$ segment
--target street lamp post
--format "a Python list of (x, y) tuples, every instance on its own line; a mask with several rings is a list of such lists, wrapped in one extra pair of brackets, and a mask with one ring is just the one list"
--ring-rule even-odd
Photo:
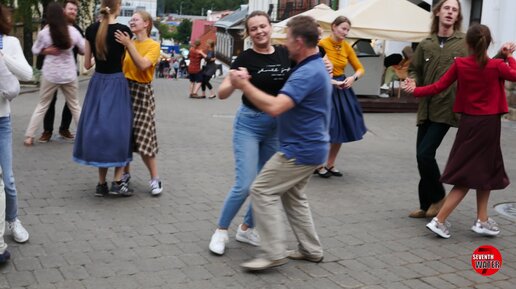
[(180, 13), (178, 14), (182, 15), (182, 6), (185, 1), (181, 1), (180, 4)]

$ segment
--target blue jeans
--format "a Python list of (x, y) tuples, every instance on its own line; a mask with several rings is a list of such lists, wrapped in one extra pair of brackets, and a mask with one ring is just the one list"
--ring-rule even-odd
[(0, 165), (2, 169), (3, 173), (3, 181), (5, 186), (6, 204), (6, 212), (5, 217), (7, 221), (13, 221), (17, 216), (17, 193), (15, 185), (15, 181), (12, 169), (12, 130), (10, 116), (5, 117), (0, 117)]
[[(262, 112), (258, 112), (249, 108), (245, 105), (241, 105), (235, 118), (233, 129), (233, 145), (235, 164), (235, 182), (233, 186), (226, 197), (218, 224), (220, 228), (228, 228), (231, 222), (249, 195), (249, 190), (252, 183), (263, 166), (278, 149), (278, 143), (276, 119)], [(244, 223), (250, 227), (254, 227), (254, 223), (252, 215), (251, 203), (244, 218)]]

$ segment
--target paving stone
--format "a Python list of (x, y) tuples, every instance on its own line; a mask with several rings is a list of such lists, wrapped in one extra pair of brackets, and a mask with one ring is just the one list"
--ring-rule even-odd
[[(148, 170), (135, 154), (132, 166), (132, 185), (137, 193), (131, 198), (95, 198), (93, 194), (98, 177), (96, 168), (78, 165), (71, 160), (73, 145), (54, 137), (51, 142), (27, 148), (22, 145), (25, 127), (39, 98), (37, 91), (23, 94), (12, 102), (13, 122), (13, 164), (19, 192), (19, 215), (31, 234), (31, 242), (21, 245), (7, 239), (13, 260), (0, 268), (0, 288), (100, 289), (105, 288), (175, 288), (248, 288), (252, 289), (319, 288), (403, 289), (454, 288), (513, 288), (516, 283), (516, 227), (512, 221), (500, 217), (490, 208), (490, 215), (498, 221), (503, 231), (499, 237), (486, 239), (469, 231), (476, 208), (474, 193), (465, 198), (449, 218), (453, 225), (453, 236), (448, 240), (437, 239), (424, 226), (427, 221), (407, 218), (409, 211), (418, 207), (418, 176), (415, 155), (416, 126), (414, 113), (364, 114), (369, 131), (362, 141), (344, 144), (336, 164), (344, 174), (343, 178), (312, 178), (306, 189), (318, 233), (324, 248), (325, 261), (320, 264), (298, 261), (261, 273), (242, 272), (239, 264), (261, 253), (260, 249), (234, 241), (234, 234), (245, 213), (245, 209), (240, 210), (230, 228), (230, 238), (225, 256), (213, 256), (207, 248), (216, 225), (224, 200), (234, 181), (234, 164), (232, 148), (232, 131), (234, 116), (241, 102), (239, 93), (224, 101), (191, 100), (185, 96), (189, 84), (187, 80), (158, 79), (154, 83), (157, 108), (156, 117), (160, 150), (158, 157), (159, 172), (166, 189), (160, 198), (151, 198), (148, 193)], [(486, 243), (501, 249), (504, 259), (503, 269), (491, 277), (480, 276), (471, 269), (470, 258), (475, 248)], [(516, 123), (503, 121), (501, 142), (506, 169), (510, 179), (516, 179)], [(444, 169), (457, 129), (451, 128), (436, 155), (440, 168)], [(512, 191), (508, 188), (490, 196), (490, 205), (513, 199)], [(288, 248), (295, 248), (297, 242), (291, 228), (286, 229)], [(81, 76), (79, 95), (82, 104), (88, 82)], [(223, 80), (219, 78), (213, 81), (216, 87)], [(58, 108), (65, 103), (58, 97)], [(108, 181), (114, 179), (110, 169)]]

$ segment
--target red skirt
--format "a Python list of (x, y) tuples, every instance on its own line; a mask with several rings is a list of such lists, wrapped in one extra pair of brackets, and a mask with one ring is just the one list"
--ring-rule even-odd
[(460, 121), (455, 141), (451, 150), (447, 164), (441, 178), (441, 182), (461, 187), (482, 190), (498, 190), (506, 188), (510, 183), (504, 168), (503, 158), (500, 145), (501, 115), (469, 115), (463, 114)]

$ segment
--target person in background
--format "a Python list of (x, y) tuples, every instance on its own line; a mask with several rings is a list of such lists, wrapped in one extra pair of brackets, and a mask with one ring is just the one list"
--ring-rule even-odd
[[(144, 11), (139, 11), (134, 13), (129, 23), (131, 31), (136, 37), (133, 41), (127, 32), (115, 31), (116, 41), (126, 47), (126, 53), (123, 64), (123, 72), (129, 83), (129, 90), (132, 98), (133, 118), (133, 151), (139, 153), (150, 174), (149, 189), (150, 194), (154, 196), (161, 194), (163, 187), (158, 172), (156, 158), (158, 151), (157, 137), (155, 119), (155, 101), (153, 89), (151, 85), (153, 78), (154, 67), (158, 61), (160, 54), (160, 44), (149, 37), (150, 35), (153, 23), (152, 18), (148, 12)], [(129, 166), (127, 164), (122, 181), (128, 184), (130, 179)]]
[(45, 48), (53, 47), (59, 50), (59, 53), (47, 55), (44, 60), (40, 85), (40, 100), (35, 109), (29, 122), (25, 135), (24, 145), (29, 146), (33, 146), (35, 132), (42, 121), (47, 110), (58, 88), (61, 90), (72, 113), (74, 120), (77, 124), (79, 120), (81, 109), (78, 98), (78, 90), (77, 71), (73, 55), (73, 48), (76, 47), (81, 54), (84, 53), (84, 39), (80, 33), (72, 26), (68, 24), (62, 6), (56, 2), (51, 2), (47, 7), (47, 21), (48, 25), (39, 32), (35, 43), (32, 48), (33, 53), (38, 54)]
[(397, 64), (393, 64), (386, 68), (384, 75), (383, 85), (379, 88), (385, 92), (378, 95), (383, 98), (387, 98), (390, 96), (386, 93), (391, 87), (391, 83), (397, 80), (401, 81), (406, 79), (408, 76), (408, 69), (413, 57), (413, 52), (412, 47), (408, 46), (403, 48), (402, 53), (403, 57), (401, 61)]
[[(18, 79), (7, 69), (2, 53), (0, 53), (0, 124), (3, 123), (2, 119), (6, 117), (5, 115), (9, 116), (10, 109), (9, 102), (19, 94), (20, 86)], [(0, 264), (7, 262), (11, 256), (4, 239), (4, 234), (6, 218), (6, 196), (3, 178), (2, 166), (0, 166)], [(4, 136), (5, 126), (0, 125), (0, 136)], [(4, 139), (0, 138), (0, 146), (12, 146), (5, 143)], [(9, 137), (5, 139), (9, 142)], [(2, 8), (0, 7), (0, 13)], [(0, 23), (0, 29), (2, 28)], [(8, 129), (10, 132), (10, 126)], [(28, 232), (27, 237), (28, 239)]]
[[(342, 173), (335, 167), (335, 162), (342, 144), (349, 142), (360, 140), (367, 131), (363, 118), (362, 111), (352, 87), (355, 82), (366, 72), (363, 67), (350, 44), (347, 43), (345, 39), (351, 28), (351, 22), (347, 17), (339, 16), (331, 23), (331, 35), (319, 41), (319, 45), (326, 53), (325, 57), (327, 57), (333, 65), (333, 90), (330, 132), (330, 148), (326, 166), (322, 166), (316, 169), (314, 173), (324, 178), (328, 178), (332, 176), (341, 177)], [(345, 68), (349, 62), (353, 66), (355, 73), (349, 76), (344, 75)]]
[[(43, 126), (44, 126), (44, 130), (37, 142), (44, 143), (50, 141), (53, 133), (53, 128), (55, 113), (55, 106), (57, 99), (57, 91), (56, 91), (47, 111), (44, 117)], [(76, 23), (75, 24), (78, 10), (78, 4), (77, 0), (65, 0), (63, 3), (63, 7), (65, 16), (70, 25), (72, 25), (84, 38), (84, 34), (81, 28)], [(69, 130), (72, 119), (72, 115), (67, 103), (65, 102), (62, 112), (61, 124), (59, 128), (59, 135), (66, 140), (74, 140), (75, 136)], [(44, 48), (40, 53), (40, 55), (52, 55), (56, 56), (61, 51), (54, 46)], [(74, 55), (75, 63), (77, 63), (77, 56), (79, 52), (78, 48), (74, 47), (73, 51)]]
[(207, 97), (211, 99), (216, 97), (216, 95), (213, 91), (213, 88), (210, 82), (211, 79), (215, 73), (217, 68), (215, 62), (216, 58), (215, 57), (215, 52), (214, 50), (215, 46), (215, 42), (211, 39), (207, 41), (207, 50), (205, 59), (206, 63), (203, 69), (202, 73), (203, 81), (202, 79), (201, 89), (202, 93), (201, 97), (204, 98), (206, 97), (206, 88), (208, 88), (211, 96)]
[(509, 180), (505, 170), (500, 144), (501, 122), (501, 115), (508, 112), (504, 81), (516, 81), (516, 62), (512, 56), (516, 47), (515, 43), (508, 43), (503, 45), (500, 53), (507, 62), (502, 59), (490, 59), (487, 54), (488, 48), (492, 41), (490, 30), (486, 25), (475, 24), (469, 28), (466, 37), (466, 42), (470, 52), (470, 56), (456, 58), (451, 66), (443, 76), (435, 83), (426, 86), (416, 87), (415, 80), (410, 80), (405, 83), (407, 91), (412, 93), (417, 97), (429, 96), (437, 94), (457, 82), (457, 91), (453, 107), (453, 111), (461, 115), (456, 137), (447, 162), (446, 167), (440, 180), (453, 186), (438, 214), (425, 226), (441, 238), (450, 238), (449, 225), (446, 221), (448, 217), (459, 204), (470, 189), (475, 189), (477, 194), (477, 215), (471, 230), (481, 235), (494, 236), (499, 234), (500, 230), (496, 222), (488, 216), (488, 202), (491, 190), (500, 190), (506, 188), (509, 184)]
[[(0, 167), (2, 171), (2, 178), (5, 187), (1, 190), (5, 193), (5, 207), (2, 211), (6, 217), (1, 219), (7, 222), (6, 230), (8, 234), (12, 234), (13, 238), (16, 242), (22, 243), (29, 240), (29, 234), (22, 224), (18, 216), (18, 202), (16, 185), (12, 165), (13, 158), (12, 147), (12, 130), (10, 108), (10, 103), (4, 96), (0, 100)], [(0, 56), (9, 72), (14, 75), (17, 79), (10, 77), (1, 80), (2, 85), (10, 85), (9, 82), (16, 82), (11, 85), (19, 85), (18, 80), (27, 81), (31, 80), (33, 76), (33, 70), (25, 58), (19, 40), (15, 37), (9, 35), (12, 26), (10, 10), (0, 3)]]
[[(441, 174), (435, 156), (440, 145), (450, 127), (458, 125), (458, 117), (453, 111), (453, 104), (455, 97), (456, 86), (452, 85), (446, 89), (434, 95), (426, 97), (418, 103), (417, 121), (418, 131), (417, 130), (416, 152), (417, 162), (420, 179), (418, 186), (419, 200), (419, 208), (409, 213), (410, 218), (434, 218), (444, 202), (445, 190), (440, 180)], [(430, 35), (421, 41), (416, 49), (412, 61), (409, 66), (409, 78), (414, 80), (418, 86), (428, 85), (438, 80), (452, 64), (455, 57), (462, 57), (467, 55), (467, 48), (464, 41), (465, 35), (460, 29), (462, 24), (461, 3), (457, 0), (440, 0), (432, 10), (433, 17)]]
[[(115, 34), (117, 30), (128, 33), (132, 38), (132, 33), (127, 26), (117, 23), (116, 19), (120, 12), (121, 0), (102, 0), (100, 10), (101, 21), (91, 25), (86, 29), (85, 68), (89, 69), (93, 66), (92, 55), (95, 62), (95, 72), (89, 82), (79, 123), (73, 153), (73, 158), (77, 163), (97, 167), (99, 179), (95, 192), (95, 196), (102, 197), (108, 194), (126, 196), (130, 196), (134, 193), (129, 189), (128, 183), (122, 181), (123, 169), (132, 159), (132, 106), (128, 82), (122, 71), (122, 62), (126, 48), (115, 40)], [(109, 167), (115, 167), (114, 179), (109, 190), (106, 178)]]
[(189, 55), (190, 62), (188, 66), (188, 71), (190, 82), (190, 98), (203, 98), (202, 96), (198, 96), (197, 93), (200, 87), (203, 80), (203, 76), (201, 68), (201, 60), (207, 56), (200, 48), (201, 43), (199, 40), (195, 40), (192, 47), (190, 48)]
[[(233, 151), (235, 163), (235, 181), (227, 195), (221, 210), (217, 228), (210, 239), (209, 248), (212, 253), (219, 255), (224, 254), (227, 242), (229, 241), (228, 230), (234, 218), (247, 199), (250, 187), (263, 166), (278, 149), (277, 122), (275, 118), (267, 114), (251, 102), (244, 93), (242, 97), (242, 103), (237, 111), (233, 125)], [(241, 53), (232, 64), (232, 69), (245, 68), (251, 76), (251, 82), (257, 87), (273, 95), (277, 95), (289, 76), (292, 64), (286, 47), (279, 45), (272, 45), (271, 37), (272, 33), (272, 27), (269, 15), (265, 12), (257, 10), (248, 15), (244, 23), (246, 33), (252, 41), (252, 47)], [(243, 222), (237, 227), (236, 240), (256, 246), (260, 244), (260, 238), (255, 229), (251, 205), (248, 205), (246, 211)], [(235, 90), (228, 75), (218, 88), (218, 95), (220, 99), (227, 99)]]

